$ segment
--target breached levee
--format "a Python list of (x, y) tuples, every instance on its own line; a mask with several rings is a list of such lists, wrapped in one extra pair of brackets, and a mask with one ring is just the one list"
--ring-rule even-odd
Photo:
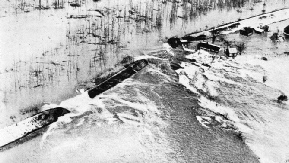
[(94, 88), (88, 91), (88, 94), (90, 98), (93, 98), (98, 95), (111, 88), (115, 86), (119, 83), (128, 78), (148, 65), (148, 61), (145, 59), (140, 59), (142, 60), (138, 60), (126, 66), (125, 67), (124, 69), (120, 71), (116, 74), (98, 85)]
[(52, 123), (57, 121), (58, 117), (60, 117), (68, 113), (70, 113), (70, 111), (64, 108), (60, 107), (56, 107), (46, 110), (42, 111), (39, 113), (22, 121), (21, 121), (10, 126), (8, 126), (2, 129), (0, 129), (0, 149), (2, 149), (8, 145), (19, 140), (36, 131), (42, 128), (51, 124)]
[[(63, 116), (71, 112), (63, 107), (59, 106), (60, 107), (56, 107), (46, 110), (42, 111), (35, 115), (24, 120), (7, 127), (0, 129), (0, 151), (11, 148), (20, 142), (26, 141), (27, 137), (33, 133), (37, 134), (36, 130), (37, 131), (57, 121), (59, 117)], [(123, 69), (113, 76), (103, 82), (87, 92), (90, 98), (94, 98), (95, 96), (100, 94), (115, 86), (119, 83), (128, 78), (148, 65), (148, 61), (145, 59), (141, 59), (129, 64)]]

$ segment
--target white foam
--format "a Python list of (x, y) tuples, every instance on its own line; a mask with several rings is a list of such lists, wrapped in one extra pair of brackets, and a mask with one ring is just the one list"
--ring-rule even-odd
[(203, 108), (207, 108), (217, 113), (219, 113), (223, 115), (227, 115), (229, 119), (235, 121), (235, 122), (239, 122), (240, 120), (233, 110), (232, 109), (221, 106), (215, 102), (213, 101), (211, 101), (202, 96), (201, 96), (199, 100), (200, 107), (201, 105)]
[(164, 59), (153, 56), (149, 55), (144, 55), (140, 56), (134, 57), (135, 60), (147, 59), (151, 59), (162, 60), (166, 60), (168, 59)]
[[(230, 121), (226, 121), (221, 117), (216, 116), (215, 119), (221, 123), (223, 128), (232, 125), (238, 130), (242, 132), (242, 136), (244, 136), (245, 141), (254, 152), (255, 154), (259, 156), (262, 163), (280, 162), (285, 162), (289, 157), (287, 135), (289, 135), (289, 131), (284, 128), (289, 128), (289, 116), (288, 109), (283, 109), (275, 106), (258, 105), (258, 110), (251, 110), (252, 117), (247, 117), (235, 112), (239, 108), (233, 108), (222, 106), (215, 102), (201, 96), (199, 102), (202, 107), (223, 115), (227, 117)], [(213, 83), (212, 88), (219, 87), (214, 82), (222, 81), (222, 82), (234, 84), (241, 84), (226, 78), (221, 74), (226, 73), (231, 76), (237, 76), (245, 78), (251, 77), (261, 83), (263, 82), (263, 76), (266, 75), (269, 79), (263, 84), (278, 89), (288, 95), (289, 86), (286, 84), (289, 80), (289, 64), (288, 66), (289, 57), (278, 57), (274, 58), (268, 57), (268, 61), (261, 60), (261, 56), (238, 56), (235, 61), (227, 61), (213, 62), (211, 69), (203, 69), (199, 66), (197, 66), (186, 63), (180, 65), (184, 68), (177, 70), (179, 77), (179, 82), (194, 92), (197, 92), (197, 89), (202, 89), (206, 91), (211, 83), (204, 79), (201, 75), (205, 75)], [(197, 120), (207, 129), (210, 122), (206, 116), (197, 116)], [(256, 121), (255, 118), (263, 119), (264, 122)], [(283, 107), (288, 108), (288, 101), (286, 105), (281, 104)], [(223, 73), (222, 69), (226, 70)]]
[(177, 71), (179, 75), (179, 82), (185, 86), (192, 91), (196, 93), (198, 92), (197, 89), (201, 89), (203, 88), (203, 84), (205, 81), (204, 77), (202, 76), (200, 72), (200, 68), (196, 66), (192, 65), (188, 66), (187, 66), (182, 69), (177, 70)]
[(200, 124), (206, 128), (210, 128), (206, 125), (209, 124), (210, 124), (210, 118), (209, 117), (197, 116), (196, 117)]
[[(230, 61), (221, 61), (219, 62), (214, 62), (211, 69), (205, 70), (199, 66), (193, 65), (187, 63), (183, 63), (180, 65), (184, 68), (176, 71), (179, 75), (179, 82), (185, 86), (193, 92), (197, 92), (197, 89), (201, 89), (208, 92), (211, 95), (218, 95), (216, 88), (219, 85), (215, 84), (220, 81), (222, 82), (229, 83), (236, 85), (243, 85), (232, 80), (227, 79), (220, 73), (214, 71), (214, 69), (225, 69), (227, 74), (229, 71), (233, 75), (239, 75), (239, 70), (242, 66)], [(209, 108), (213, 111), (222, 114), (227, 114), (231, 120), (237, 123), (240, 121), (238, 117), (232, 109), (224, 107), (219, 106), (218, 104), (203, 97), (202, 96), (199, 103), (205, 107)], [(201, 50), (193, 54), (187, 56), (186, 58), (192, 59), (198, 58), (200, 62), (207, 61), (212, 55), (203, 50)], [(204, 75), (209, 79), (205, 79), (203, 75)]]
[(156, 67), (152, 68), (150, 66), (147, 70), (147, 72), (152, 73), (150, 74), (155, 74), (161, 78), (163, 82), (168, 82), (172, 80), (170, 76), (161, 72), (160, 68)]
[(197, 51), (193, 49), (184, 48), (184, 51), (195, 53)]
[(198, 93), (197, 89), (191, 85), (190, 84), (190, 80), (185, 73), (185, 71), (177, 70), (179, 75), (179, 83), (180, 83), (186, 87), (188, 89), (193, 92)]
[(102, 95), (94, 97), (96, 98), (91, 98), (89, 97), (87, 92), (85, 92), (81, 94), (67, 100), (63, 101), (59, 104), (59, 108), (60, 107), (66, 108), (72, 112), (71, 114), (75, 114), (75, 116), (83, 113), (87, 111), (91, 111), (91, 105), (93, 105), (97, 106), (101, 108), (104, 108), (105, 106), (102, 101), (101, 96)]
[[(58, 129), (60, 125), (66, 124), (71, 122), (73, 117), (79, 116), (88, 111), (96, 112), (95, 108), (98, 107), (104, 110), (102, 116), (102, 118), (106, 119), (109, 123), (115, 122), (115, 118), (113, 118), (113, 115), (106, 110), (103, 101), (104, 96), (101, 95), (94, 98), (90, 98), (87, 93), (88, 92), (83, 92), (83, 93), (67, 100), (61, 102), (59, 105), (53, 104), (44, 105), (42, 109), (42, 110), (46, 110), (55, 107), (62, 107), (67, 109), (71, 111), (72, 112), (61, 117), (59, 117), (57, 121), (49, 126), (48, 130), (43, 135), (40, 143), (40, 147), (42, 148), (47, 138), (57, 129)], [(82, 124), (77, 124), (80, 125)]]
[(237, 83), (234, 81), (227, 79), (223, 76), (220, 75), (222, 74), (213, 73), (209, 71), (205, 71), (207, 72), (204, 72), (204, 76), (205, 74), (207, 78), (208, 77), (209, 80), (218, 81), (220, 81), (232, 84), (239, 85), (241, 84)]
[(174, 52), (173, 52), (171, 47), (168, 43), (164, 43), (163, 46), (166, 50), (168, 53), (169, 54), (172, 56), (175, 56)]
[(187, 59), (196, 59), (198, 63), (202, 63), (211, 64), (213, 61), (213, 55), (206, 51), (202, 49), (201, 49), (197, 51), (196, 52), (186, 56)]
[(119, 94), (113, 93), (114, 94), (110, 94), (109, 99), (106, 100), (112, 100), (112, 99), (121, 103), (121, 105), (129, 106), (130, 107), (135, 109), (136, 110), (143, 112), (154, 112), (156, 114), (160, 114), (160, 112), (157, 108), (156, 104), (152, 101), (151, 101), (139, 93), (138, 90), (135, 90), (137, 93), (138, 100), (142, 101), (141, 103), (136, 101), (132, 101), (126, 100), (120, 97)]
[[(44, 105), (41, 109), (42, 111), (57, 107), (62, 107), (67, 109), (71, 111), (72, 112), (61, 117), (59, 117), (57, 122), (51, 124), (47, 132), (43, 135), (42, 142), (44, 142), (44, 141), (48, 135), (50, 135), (53, 129), (57, 128), (58, 125), (62, 123), (67, 123), (71, 122), (71, 117), (77, 116), (87, 111), (91, 110), (91, 104), (97, 105), (97, 104), (101, 107), (103, 107), (101, 100), (90, 99), (87, 94), (87, 92), (82, 94), (68, 100), (64, 101), (59, 105), (53, 104), (48, 104)], [(33, 131), (42, 127), (43, 127), (42, 121), (37, 121), (37, 117), (33, 116), (14, 124), (10, 126), (8, 126), (0, 130), (1, 139), (0, 140), (0, 147), (16, 140)], [(88, 105), (83, 105), (83, 104), (87, 104)]]
[[(269, 163), (276, 162), (281, 163), (285, 162), (289, 160), (289, 154), (288, 150), (289, 142), (287, 138), (289, 134), (288, 127), (289, 129), (289, 122), (288, 101), (282, 106), (266, 107), (262, 108), (262, 112), (259, 113), (262, 118), (266, 119), (266, 123), (262, 124), (254, 122), (255, 121), (248, 122), (254, 129), (254, 133), (245, 135), (250, 138), (247, 143), (254, 152), (259, 156), (262, 163)], [(264, 84), (270, 87), (280, 90), (288, 96), (289, 92), (289, 85), (287, 84), (289, 80), (289, 57), (285, 56), (274, 57), (266, 56), (267, 62), (261, 59), (262, 56), (258, 56), (241, 56), (236, 59), (240, 64), (251, 66), (258, 66), (265, 70), (263, 74), (267, 76), (267, 80)], [(245, 69), (247, 70), (242, 72), (251, 77), (256, 76), (256, 72), (249, 69)], [(275, 98), (277, 99), (277, 95)]]
[(249, 70), (243, 70), (242, 72), (247, 75), (260, 81), (262, 81), (261, 80), (263, 76), (267, 76), (267, 80), (268, 79), (265, 83), (267, 85), (273, 88), (279, 89), (280, 90), (286, 94), (289, 95), (289, 86), (287, 83), (289, 80), (289, 75), (288, 70), (289, 72), (289, 67), (288, 63), (289, 61), (289, 57), (270, 57), (267, 62), (263, 60), (262, 61), (261, 56), (241, 56), (237, 58), (237, 61), (241, 64), (247, 64), (255, 66), (259, 66), (263, 68), (265, 72), (253, 72)]

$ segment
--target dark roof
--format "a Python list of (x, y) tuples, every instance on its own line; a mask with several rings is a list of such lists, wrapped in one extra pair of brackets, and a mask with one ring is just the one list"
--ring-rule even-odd
[(288, 34), (289, 34), (289, 24), (288, 26), (284, 28), (284, 32)]

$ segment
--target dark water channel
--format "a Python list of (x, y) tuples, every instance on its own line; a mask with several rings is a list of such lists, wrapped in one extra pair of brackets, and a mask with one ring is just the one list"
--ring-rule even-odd
[(76, 88), (91, 88), (95, 79), (102, 74), (106, 74), (115, 68), (122, 59), (127, 56), (138, 56), (159, 50), (168, 37), (175, 36), (182, 36), (192, 32), (201, 30), (225, 23), (252, 16), (261, 13), (264, 8), (269, 11), (289, 6), (289, 2), (277, 0), (241, 0), (237, 1), (233, 0), (138, 0), (102, 0), (97, 2), (93, 0), (63, 1), (46, 0), (32, 1), (18, 0), (14, 2), (5, 1), (0, 7), (0, 34), (1, 38), (0, 43), (0, 75), (1, 85), (0, 90), (1, 106), (0, 111), (1, 115), (0, 127), (16, 122), (37, 112), (37, 108), (45, 103), (57, 103), (76, 94)]

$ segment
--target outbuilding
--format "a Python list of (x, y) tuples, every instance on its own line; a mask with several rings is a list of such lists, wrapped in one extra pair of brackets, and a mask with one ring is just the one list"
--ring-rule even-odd
[(229, 57), (233, 57), (233, 58), (237, 56), (238, 52), (239, 51), (235, 48), (227, 48), (226, 51), (226, 55)]
[(203, 49), (209, 51), (216, 53), (219, 53), (220, 47), (216, 45), (208, 43), (209, 42), (201, 42), (197, 44), (197, 50)]

